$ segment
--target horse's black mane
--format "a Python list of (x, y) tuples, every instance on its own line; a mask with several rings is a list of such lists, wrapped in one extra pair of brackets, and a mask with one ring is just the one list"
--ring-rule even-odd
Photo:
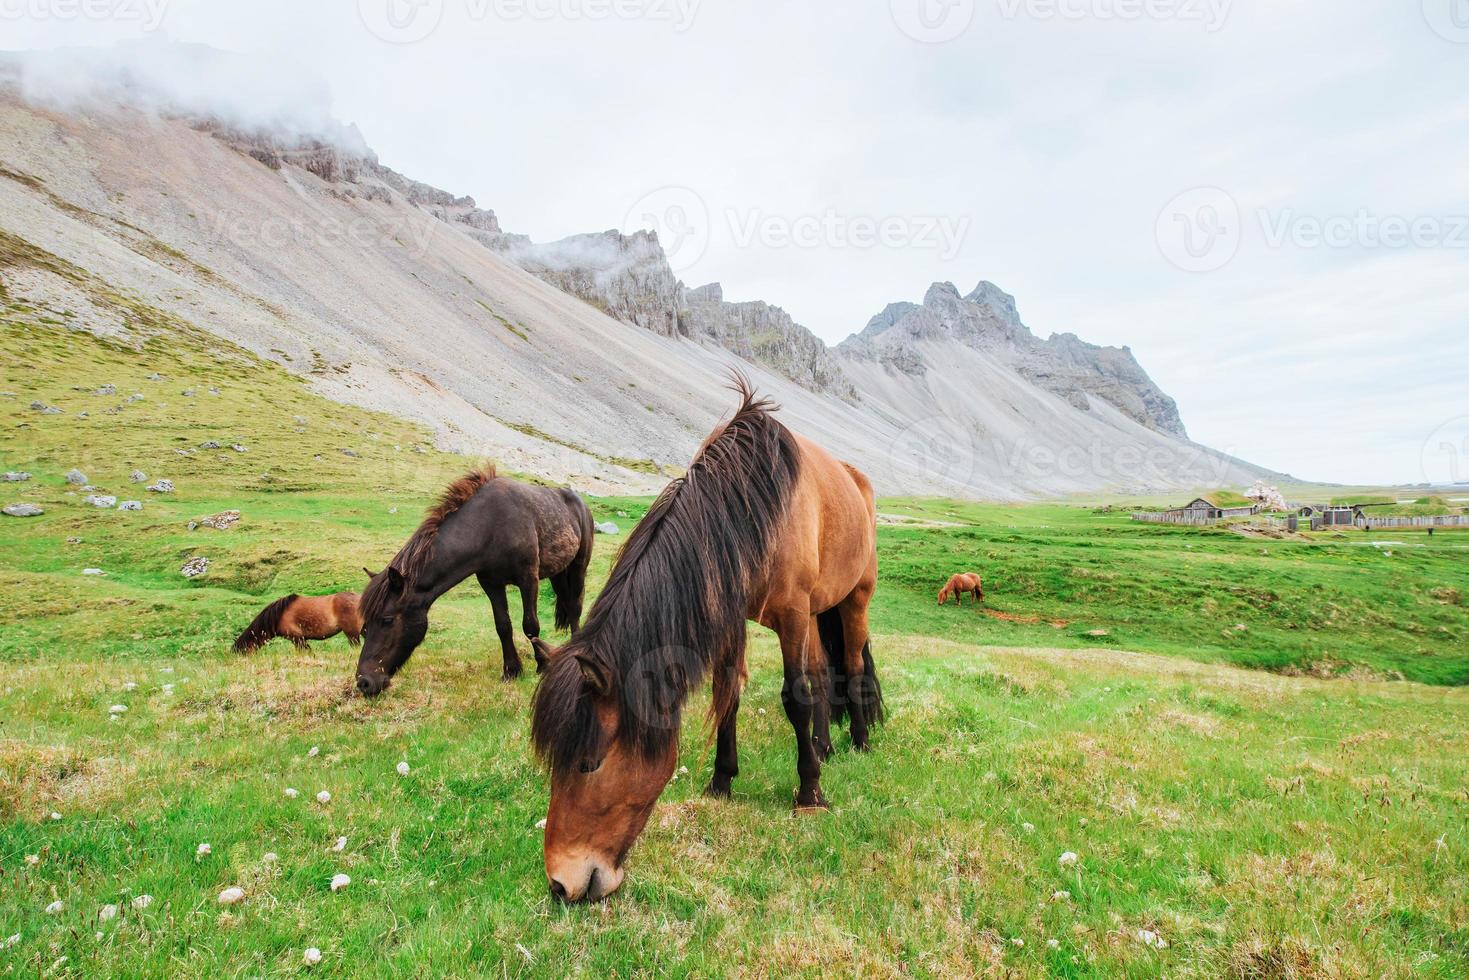
[[(397, 569), (406, 582), (411, 583), (428, 559), (434, 542), (445, 519), (455, 512), (487, 484), (498, 477), (494, 465), (487, 465), (469, 473), (450, 484), (435, 504), (429, 509), (420, 525), (390, 563), (389, 567)], [(374, 576), (362, 593), (359, 608), (364, 621), (372, 622), (381, 616), (390, 597), (387, 575), (381, 573)]]
[(280, 621), (286, 610), (299, 598), (299, 594), (290, 594), (274, 601), (265, 607), (235, 641), (233, 648), (237, 653), (251, 653), (278, 635)]
[[(757, 397), (745, 379), (736, 374), (733, 386), (743, 399), (736, 414), (707, 440), (682, 478), (670, 482), (626, 542), (584, 626), (556, 657), (535, 695), (532, 736), (536, 753), (555, 771), (571, 771), (582, 760), (600, 756), (602, 735), (577, 657), (604, 667), (620, 710), (619, 738), (646, 757), (658, 754), (678, 737), (683, 703), (713, 665), (731, 664), (745, 642), (745, 621), (751, 582), (763, 569), (777, 523), (786, 510), (798, 473), (798, 451), (792, 434), (772, 416), (775, 405)], [(731, 706), (713, 706), (717, 717)]]

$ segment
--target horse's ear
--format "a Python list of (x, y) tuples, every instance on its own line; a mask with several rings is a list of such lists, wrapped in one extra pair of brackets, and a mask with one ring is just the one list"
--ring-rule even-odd
[(375, 573), (373, 572), (365, 566), (363, 566), (362, 570), (367, 576), (369, 580), (376, 578), (379, 573)]
[(395, 592), (401, 592), (405, 586), (405, 579), (400, 570), (395, 566), (388, 566), (387, 571), (389, 587)]
[(611, 691), (611, 677), (607, 667), (597, 659), (583, 654), (576, 654), (576, 660), (587, 685), (595, 696), (606, 697)]
[(531, 639), (532, 648), (537, 665), (537, 673), (544, 673), (549, 667), (551, 662), (557, 651), (538, 637)]

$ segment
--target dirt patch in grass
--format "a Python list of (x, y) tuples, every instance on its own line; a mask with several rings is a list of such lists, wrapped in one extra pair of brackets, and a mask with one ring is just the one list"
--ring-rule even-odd
[(1054, 619), (1048, 619), (1038, 616), (1031, 616), (1016, 614), (987, 608), (981, 610), (982, 614), (991, 618), (1007, 622), (1029, 625), (1035, 625), (1046, 623), (1056, 629), (1063, 629), (1070, 625), (1069, 621)]

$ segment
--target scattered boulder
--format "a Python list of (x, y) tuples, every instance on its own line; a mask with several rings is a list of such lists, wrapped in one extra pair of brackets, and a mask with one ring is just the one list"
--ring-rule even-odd
[(206, 450), (216, 450), (221, 448), (221, 444), (217, 441), (213, 440), (208, 440), (200, 445), (199, 449)]
[(181, 574), (185, 577), (191, 579), (204, 575), (209, 569), (209, 559), (202, 556), (196, 556), (186, 561), (180, 570)]
[(85, 503), (98, 508), (112, 509), (117, 503), (117, 498), (110, 495), (95, 494), (87, 496), (84, 500)]
[(101, 396), (111, 396), (117, 394), (117, 387), (113, 384), (105, 384), (95, 390), (94, 394)]
[(240, 521), (241, 517), (241, 512), (237, 510), (227, 510), (208, 517), (202, 518), (195, 522), (190, 523), (191, 530), (197, 527), (205, 527), (222, 531), (227, 530)]
[(235, 443), (231, 447), (234, 451), (238, 453), (245, 453), (249, 451), (247, 447), (241, 444)]
[(27, 482), (32, 478), (30, 473), (22, 471), (18, 472), (11, 471), (3, 473), (3, 482)]
[(53, 406), (45, 406), (40, 411), (42, 415), (56, 415), (63, 414), (63, 412), (60, 408)]
[(149, 491), (159, 493), (173, 493), (175, 488), (172, 482), (166, 479), (161, 479), (146, 488)]
[(612, 535), (618, 534), (620, 530), (618, 525), (613, 522), (602, 522), (594, 524), (594, 529), (596, 533)]
[(140, 501), (133, 500), (129, 501), (123, 501), (118, 504), (118, 510), (123, 511), (141, 511), (143, 508)]
[(210, 395), (216, 396), (220, 395), (220, 390), (218, 387), (212, 386), (207, 389), (207, 390)]
[(130, 475), (130, 481), (134, 483), (141, 483), (146, 482), (148, 478), (147, 474), (139, 470), (135, 469)]
[(142, 393), (135, 393), (127, 398), (127, 404), (132, 404), (146, 399)]
[(83, 486), (89, 483), (84, 473), (74, 468), (67, 473), (65, 477), (67, 483), (71, 485)]
[(107, 574), (104, 570), (97, 568), (86, 568), (81, 572), (85, 576), (104, 576)]
[(40, 506), (29, 503), (19, 503), (6, 506), (3, 509), (3, 513), (8, 516), (17, 517), (33, 517), (42, 515), (44, 511)]
[(154, 382), (158, 382), (163, 380), (163, 376), (156, 372), (155, 372), (148, 375), (146, 380)]
[(194, 397), (196, 393), (193, 389), (186, 389), (181, 393), (183, 397)]
[(358, 458), (359, 454), (353, 450), (349, 449), (341, 449), (340, 452), (344, 455), (353, 458)]

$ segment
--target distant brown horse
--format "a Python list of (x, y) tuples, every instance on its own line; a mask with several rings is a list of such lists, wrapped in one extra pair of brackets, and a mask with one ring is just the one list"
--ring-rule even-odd
[(971, 594), (976, 603), (983, 601), (983, 592), (981, 576), (977, 573), (960, 573), (952, 576), (938, 593), (938, 605), (943, 606), (952, 595), (962, 606), (962, 595)]
[(324, 640), (343, 632), (353, 647), (361, 642), (362, 620), (359, 610), (359, 596), (351, 591), (317, 597), (305, 597), (294, 594), (288, 595), (269, 604), (234, 642), (234, 651), (249, 654), (276, 637), (289, 639), (298, 649), (306, 649), (309, 640)]
[[(528, 485), (496, 474), (492, 466), (469, 474), (451, 484), (386, 569), (370, 576), (362, 601), (365, 644), (357, 666), (356, 686), (365, 697), (380, 695), (422, 641), (428, 629), (428, 610), (438, 598), (473, 574), (488, 597), (501, 646), (504, 679), (518, 678), (522, 671), (505, 590), (513, 584), (520, 593), (523, 631), (533, 640), (541, 634), (537, 608), (540, 580), (549, 578), (555, 595), (555, 626), (575, 632), (580, 623), (586, 575), (593, 548), (593, 520), (587, 504), (572, 490)], [(540, 651), (536, 652), (539, 669), (545, 668)]]
[(871, 653), (867, 615), (877, 576), (874, 493), (866, 477), (774, 420), (771, 403), (757, 398), (742, 377), (736, 379), (740, 408), (699, 450), (684, 477), (669, 484), (628, 539), (584, 627), (555, 656), (535, 696), (532, 729), (533, 747), (550, 768), (551, 792), (544, 841), (544, 862), (551, 894), (563, 900), (599, 899), (621, 886), (624, 861), (675, 768), (682, 708), (691, 691), (712, 674), (711, 717), (717, 732), (716, 760), (707, 795), (727, 798), (737, 771), (736, 716), (746, 676), (746, 619), (754, 619), (779, 635), (784, 665), (783, 705), (795, 734), (798, 772), (797, 809), (825, 807), (819, 781), (822, 762), (831, 751), (828, 722), (849, 716), (853, 749), (867, 750), (869, 726), (884, 715)]

